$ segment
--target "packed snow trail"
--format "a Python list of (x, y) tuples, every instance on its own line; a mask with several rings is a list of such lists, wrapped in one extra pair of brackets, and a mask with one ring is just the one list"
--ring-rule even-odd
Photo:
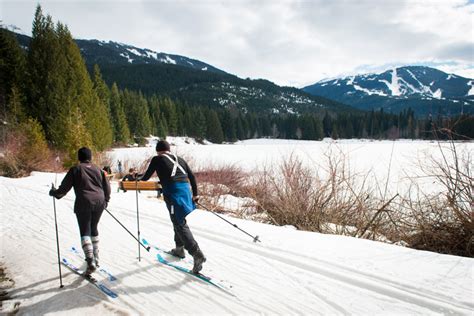
[[(111, 300), (87, 281), (62, 267), (64, 289), (59, 289), (59, 284), (52, 198), (48, 196), (49, 186), (56, 175), (48, 173), (33, 173), (30, 177), (19, 179), (0, 178), (2, 259), (7, 275), (14, 279), (15, 285), (10, 291), (11, 300), (3, 302), (3, 311), (7, 312), (18, 301), (20, 314), (141, 314), (269, 314), (440, 314), (473, 315), (473, 259), (437, 254), (354, 238), (305, 232), (232, 218), (238, 226), (259, 235), (262, 243), (253, 243), (250, 238), (208, 212), (197, 210), (188, 217), (188, 222), (208, 261), (204, 264), (202, 272), (229, 288), (236, 297), (231, 296), (195, 278), (158, 263), (153, 253), (148, 253), (142, 249), (140, 263), (137, 258), (137, 242), (105, 211), (99, 224), (101, 261), (118, 279), (107, 284), (120, 296)], [(167, 249), (173, 248), (173, 231), (164, 202), (157, 199), (155, 194), (142, 192), (139, 196), (141, 235)], [(67, 196), (56, 202), (61, 253), (70, 257), (70, 246), (80, 244), (79, 234), (73, 210), (74, 196), (72, 190)], [(114, 182), (111, 201), (108, 208), (131, 232), (136, 233), (136, 211), (135, 192), (118, 193)], [(94, 273), (98, 279), (106, 277)]]

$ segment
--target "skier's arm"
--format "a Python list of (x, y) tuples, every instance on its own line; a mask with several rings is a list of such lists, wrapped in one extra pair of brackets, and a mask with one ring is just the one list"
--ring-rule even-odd
[(137, 180), (142, 181), (146, 181), (152, 176), (156, 169), (156, 158), (158, 157), (153, 157), (148, 167), (148, 168), (145, 173), (142, 177), (138, 177)]
[(104, 192), (105, 200), (108, 203), (110, 199), (111, 189), (110, 184), (106, 176), (105, 172), (101, 172), (102, 176), (102, 184)]
[(74, 168), (70, 168), (68, 172), (65, 177), (61, 183), (60, 187), (56, 190), (51, 189), (50, 194), (58, 199), (62, 198), (64, 196), (69, 192), (73, 185), (73, 178)]

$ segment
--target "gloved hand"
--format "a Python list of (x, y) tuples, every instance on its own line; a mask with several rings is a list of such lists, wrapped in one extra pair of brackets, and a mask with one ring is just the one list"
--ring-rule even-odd
[(51, 190), (50, 188), (49, 195), (55, 197), (56, 190), (53, 188)]
[(198, 203), (199, 202), (199, 198), (201, 197), (198, 196), (193, 196), (192, 200), (194, 201), (192, 202)]

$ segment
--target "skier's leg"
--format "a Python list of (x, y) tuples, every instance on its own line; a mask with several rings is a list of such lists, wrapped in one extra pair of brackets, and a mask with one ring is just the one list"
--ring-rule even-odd
[(92, 258), (93, 254), (91, 238), (91, 212), (89, 211), (79, 211), (81, 212), (76, 212), (76, 215), (79, 227), (81, 238), (81, 242), (84, 253), (86, 258)]
[(170, 211), (170, 218), (172, 222), (175, 235), (175, 242), (177, 247), (184, 247), (192, 256), (199, 247), (193, 236), (189, 227), (184, 219), (180, 222), (176, 217), (173, 211), (173, 205), (170, 205), (169, 209)]
[(180, 236), (179, 230), (178, 229), (174, 223), (174, 206), (165, 198), (166, 205), (167, 207), (169, 212), (170, 218), (173, 224), (175, 246), (176, 247), (170, 250), (170, 252), (173, 255), (180, 258), (184, 258), (185, 256), (184, 246), (184, 242)]
[(85, 274), (89, 274), (93, 272), (96, 268), (93, 262), (93, 249), (91, 237), (91, 211), (89, 210), (84, 211), (76, 212), (76, 216), (78, 221), (81, 237), (81, 243), (85, 256), (88, 265)]
[(173, 224), (177, 233), (184, 242), (184, 247), (193, 257), (193, 266), (192, 273), (198, 273), (202, 270), (202, 266), (206, 259), (206, 258), (200, 249), (197, 242), (196, 242), (188, 225), (187, 224), (185, 219), (180, 223), (174, 218)]
[(103, 212), (102, 208), (100, 210), (92, 212), (91, 219), (91, 240), (93, 248), (93, 254), (96, 266), (98, 267), (99, 265), (99, 241), (98, 224), (100, 219)]

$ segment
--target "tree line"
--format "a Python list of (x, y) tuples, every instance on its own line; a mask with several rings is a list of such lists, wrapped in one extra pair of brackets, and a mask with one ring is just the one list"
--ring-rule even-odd
[(135, 142), (142, 143), (147, 136), (187, 136), (218, 143), (261, 137), (313, 140), (318, 140), (325, 137), (340, 138), (422, 138), (445, 137), (438, 131), (449, 130), (454, 137), (474, 137), (474, 118), (468, 115), (448, 119), (440, 116), (417, 119), (411, 109), (405, 110), (398, 115), (376, 111), (360, 113), (290, 114), (272, 114), (243, 111), (233, 107), (218, 108), (203, 104), (189, 104), (184, 100), (161, 94), (148, 94), (118, 87), (115, 83), (107, 86), (97, 65), (89, 72), (79, 49), (67, 27), (59, 22), (54, 24), (50, 15), (45, 16), (39, 4), (34, 17), (31, 41), (26, 51), (20, 47), (13, 34), (5, 29), (0, 30), (0, 70), (1, 75), (0, 98), (3, 132), (2, 141), (5, 142), (6, 131), (12, 129), (24, 131), (27, 139), (35, 139), (35, 146), (48, 146), (67, 154), (69, 164), (74, 163), (77, 147), (88, 146), (100, 152), (114, 145), (124, 145)]

